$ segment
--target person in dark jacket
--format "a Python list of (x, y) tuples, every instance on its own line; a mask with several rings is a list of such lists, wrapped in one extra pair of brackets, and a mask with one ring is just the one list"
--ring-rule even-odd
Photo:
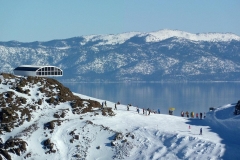
[(202, 128), (200, 128), (200, 135), (202, 135)]
[(139, 115), (139, 108), (137, 106), (137, 111)]
[(186, 111), (186, 116), (189, 117), (189, 113), (190, 112)]
[(181, 114), (182, 117), (184, 117), (184, 111), (182, 111)]

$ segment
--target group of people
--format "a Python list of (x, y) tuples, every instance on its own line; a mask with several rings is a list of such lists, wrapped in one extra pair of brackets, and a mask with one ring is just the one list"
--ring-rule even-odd
[[(186, 113), (186, 117), (190, 118), (188, 117), (191, 116), (191, 118), (194, 118), (195, 114), (194, 116), (194, 112), (190, 112), (190, 116), (188, 111), (187, 110), (185, 114), (183, 110), (181, 113), (181, 115), (183, 118)], [(196, 118), (198, 118), (203, 119), (203, 113), (202, 112), (198, 113), (200, 114), (196, 113)], [(204, 113), (204, 119), (206, 117), (205, 111)], [(200, 117), (199, 118), (199, 116), (200, 116)]]
[(105, 101), (106, 102), (102, 102), (102, 107), (101, 105), (102, 108), (107, 107), (107, 102)]
[[(150, 115), (151, 111), (148, 107), (148, 109), (144, 109), (143, 107), (142, 111), (143, 115)], [(187, 110), (186, 113), (183, 112), (185, 111), (182, 111), (181, 114), (182, 117), (184, 117), (185, 113), (188, 118), (189, 117), (189, 113)], [(139, 115), (140, 112), (140, 108), (136, 107), (136, 110)], [(190, 115), (193, 119), (194, 117), (194, 112), (191, 112)], [(158, 109), (157, 112), (153, 111), (151, 112), (156, 113), (160, 114), (160, 109)], [(170, 116), (171, 115), (173, 114), (173, 111), (171, 110), (170, 109), (169, 112)], [(129, 107), (132, 105), (128, 104), (127, 107), (127, 111), (129, 111)], [(107, 105), (105, 100), (105, 103), (102, 103), (102, 108), (105, 104), (106, 107)], [(202, 135), (202, 128), (200, 128), (200, 132), (199, 135)], [(114, 110), (117, 110), (117, 104), (115, 104)], [(203, 114), (201, 112), (200, 115), (200, 119), (202, 119)], [(198, 113), (196, 113), (196, 118), (199, 118), (198, 115)], [(191, 129), (190, 125), (189, 124), (189, 129)], [(205, 111), (204, 113), (204, 119), (205, 117)], [(172, 111), (171, 113), (170, 111)]]
[[(143, 109), (143, 115), (146, 115), (147, 116), (148, 114), (149, 116), (151, 111), (148, 107), (148, 109)], [(139, 115), (140, 110), (137, 106), (137, 111)]]

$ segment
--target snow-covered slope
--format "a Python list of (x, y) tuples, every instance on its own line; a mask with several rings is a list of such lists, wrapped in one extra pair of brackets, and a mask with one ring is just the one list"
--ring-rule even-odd
[(240, 41), (240, 37), (232, 33), (205, 33), (195, 34), (178, 30), (173, 30), (163, 29), (165, 30), (161, 30), (154, 32), (147, 33), (133, 32), (125, 33), (113, 35), (98, 35), (84, 36), (83, 38), (85, 39), (84, 43), (80, 44), (84, 45), (89, 42), (102, 41), (96, 44), (97, 46), (106, 45), (110, 45), (121, 44), (125, 42), (131, 38), (136, 36), (137, 37), (145, 37), (146, 42), (157, 42), (165, 40), (171, 38), (175, 37), (176, 38), (180, 38), (193, 41), (199, 41), (216, 42), (221, 41), (219, 42), (224, 42), (233, 40)]
[(193, 41), (207, 41), (211, 42), (224, 41), (228, 41), (235, 40), (239, 41), (240, 39), (240, 37), (234, 34), (230, 33), (205, 33), (195, 34), (182, 31), (176, 30), (159, 30), (161, 31), (153, 32), (147, 34), (146, 41), (149, 42), (156, 42), (164, 40), (170, 38), (174, 37), (181, 38)]
[[(39, 160), (46, 159), (59, 159), (63, 160), (74, 159), (100, 159), (104, 160), (117, 159), (199, 159), (239, 159), (240, 140), (238, 135), (239, 131), (240, 116), (233, 116), (234, 105), (229, 104), (208, 113), (205, 119), (190, 118), (161, 114), (150, 113), (150, 115), (143, 114), (141, 108), (139, 113), (136, 112), (136, 106), (131, 106), (128, 112), (126, 104), (116, 104), (117, 110), (114, 110), (115, 103), (90, 97), (77, 93), (71, 94), (68, 89), (64, 88), (61, 84), (54, 80), (41, 78), (18, 78), (7, 75), (1, 78), (0, 89), (1, 117), (1, 140), (0, 157), (8, 159), (31, 159)], [(106, 102), (106, 106), (101, 109), (101, 104)], [(200, 127), (203, 131), (203, 135), (199, 135)], [(18, 99), (22, 103), (17, 103)]]

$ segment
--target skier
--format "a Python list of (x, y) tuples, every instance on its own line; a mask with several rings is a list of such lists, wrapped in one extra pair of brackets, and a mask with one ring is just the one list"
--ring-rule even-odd
[(143, 115), (144, 113), (144, 108), (143, 110)]
[(158, 109), (158, 114), (160, 114), (160, 109)]
[(129, 111), (129, 105), (127, 105), (127, 111)]
[(202, 135), (202, 128), (200, 128), (200, 134), (198, 135)]
[(115, 106), (114, 110), (117, 110), (116, 103)]

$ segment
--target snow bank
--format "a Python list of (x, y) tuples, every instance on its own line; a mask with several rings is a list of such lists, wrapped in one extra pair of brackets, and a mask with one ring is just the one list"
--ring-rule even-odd
[[(13, 153), (9, 153), (13, 159), (60, 159), (64, 160), (73, 159), (97, 159), (101, 160), (120, 159), (147, 159), (200, 159), (240, 159), (239, 151), (240, 147), (239, 128), (240, 116), (233, 116), (234, 106), (230, 104), (219, 108), (207, 114), (205, 119), (190, 118), (161, 114), (154, 114), (146, 115), (142, 113), (142, 108), (138, 114), (135, 106), (131, 106), (128, 112), (126, 104), (121, 104), (117, 105), (117, 110), (114, 110), (115, 102), (106, 101), (107, 107), (112, 108), (116, 116), (103, 116), (102, 112), (99, 108), (95, 108), (93, 112), (89, 112), (84, 114), (74, 114), (73, 109), (68, 101), (57, 105), (51, 105), (43, 101), (42, 107), (34, 112), (31, 121), (26, 121), (20, 126), (15, 128), (10, 132), (5, 132), (1, 136), (3, 143), (7, 140), (13, 138), (20, 138), (27, 143), (27, 150), (19, 155)], [(28, 87), (30, 95), (24, 95), (27, 99), (27, 103), (31, 103), (36, 97), (45, 99), (44, 94), (37, 94), (37, 85), (32, 85), (32, 87)], [(106, 100), (102, 100), (75, 93), (73, 94), (85, 100), (95, 100), (101, 104)], [(0, 85), (0, 91), (3, 92), (10, 90), (8, 85)], [(53, 116), (58, 112), (64, 112), (66, 116), (57, 118)], [(52, 121), (53, 129), (45, 125)], [(199, 132), (202, 127), (203, 134), (199, 136)], [(19, 96), (24, 96), (22, 94), (15, 92)]]

